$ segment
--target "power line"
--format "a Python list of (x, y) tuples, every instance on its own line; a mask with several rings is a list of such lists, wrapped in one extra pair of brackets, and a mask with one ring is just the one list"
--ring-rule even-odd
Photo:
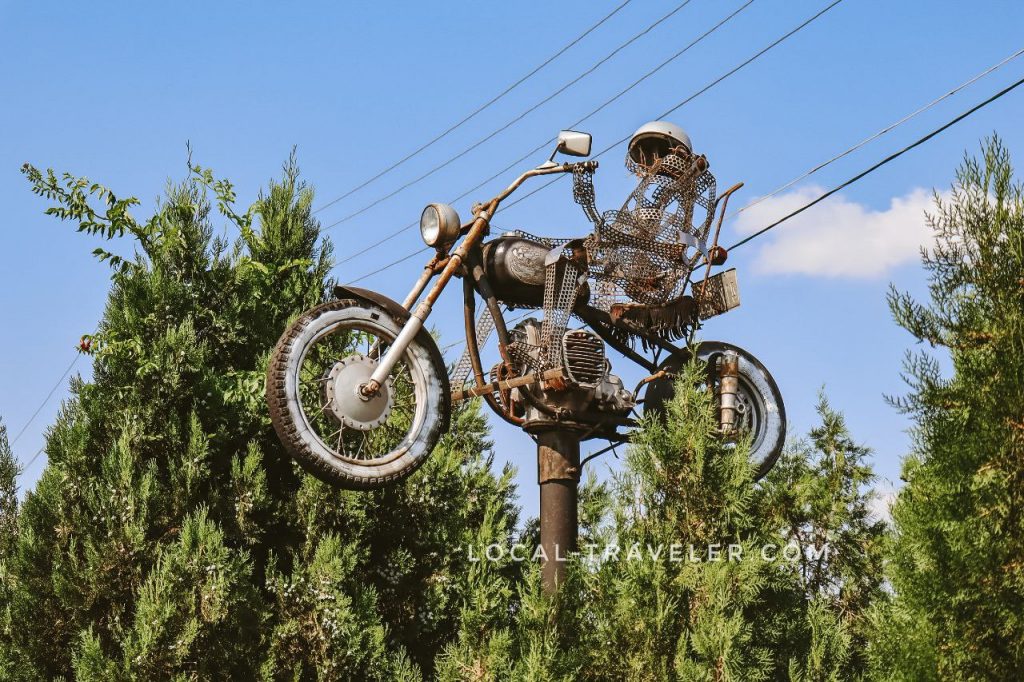
[[(506, 326), (511, 326), (521, 321), (537, 311), (534, 309), (528, 309), (526, 312), (516, 317), (506, 321)], [(450, 343), (439, 350), (443, 353), (456, 347), (466, 344), (465, 338), (460, 340)]]
[(1024, 77), (997, 93), (907, 146), (885, 158), (872, 166), (823, 194), (817, 198), (769, 225), (742, 239), (728, 248), (729, 252), (747, 243), (817, 204), (913, 149), (928, 141), (959, 122), (1023, 84)]
[(556, 90), (491, 132), (458, 153), (413, 179), (401, 185), (393, 191), (368, 203), (361, 208), (346, 215), (322, 229), (327, 231), (360, 215), (434, 174), (468, 154), (500, 133), (509, 128), (592, 73), (622, 50), (645, 35), (689, 4), (693, 0), (684, 0), (680, 4), (607, 54), (583, 72)]
[(313, 211), (315, 214), (344, 199), (410, 160), (466, 123), (483, 111), (488, 108), (570, 49), (629, 4), (633, 0), (625, 0), (597, 22), (531, 71), (507, 87), (497, 95), (448, 128), (440, 134), (401, 159), (355, 187)]
[[(887, 157), (865, 170), (830, 190), (814, 200), (767, 226), (732, 245), (727, 250), (732, 251), (756, 238), (817, 204), (875, 171), (906, 153), (930, 140), (956, 124), (1020, 86), (1024, 84), (1024, 78), (1022, 78), (919, 139)], [(444, 347), (445, 352), (465, 341), (459, 341)], [(365, 275), (361, 279), (368, 277), (392, 265), (388, 265), (375, 272)], [(421, 250), (402, 259), (406, 260), (423, 251)]]
[[(680, 108), (716, 86), (808, 26), (844, 0), (832, 0), (834, 1), (742, 62), (670, 108), (657, 118), (661, 119), (665, 118)], [(564, 175), (560, 174), (499, 208), (499, 212), (515, 205), (527, 199), (562, 179)], [(357, 282), (384, 271), (428, 249), (421, 249), (415, 252), (364, 275), (350, 283)], [(591, 157), (596, 159), (629, 139), (630, 135), (626, 135), (603, 149)]]
[(346, 282), (346, 286), (357, 283), (363, 280), (387, 270), (424, 252), (430, 250), (430, 247), (424, 247), (415, 251), (373, 271), (363, 275), (355, 279)]
[(1013, 60), (1024, 54), (1024, 47), (1009, 56), (916, 110), (859, 142), (840, 153), (819, 164), (769, 193), (760, 197), (729, 215), (730, 219), (766, 200), (779, 194), (838, 160), (857, 150), (924, 112)]
[(71, 371), (81, 355), (77, 352), (72, 361), (57, 381), (50, 390), (42, 402), (24, 425), (9, 443), (11, 447), (16, 443), (39, 414), (43, 408), (49, 401)]
[[(576, 121), (570, 124), (568, 128), (575, 128), (595, 115), (687, 52), (696, 45), (712, 34), (754, 2), (754, 0), (749, 0), (697, 38), (636, 80), (628, 86)], [(453, 204), (491, 182), (541, 150), (551, 145), (558, 138), (552, 137), (529, 151), (489, 177), (448, 202)], [(398, 236), (402, 233), (415, 227), (418, 223), (412, 222), (338, 262), (338, 266), (358, 257)]]
[[(675, 105), (656, 118), (663, 119), (734, 74), (798, 32), (839, 4), (843, 0), (834, 0), (834, 1), (793, 29), (763, 48), (746, 60), (709, 83), (699, 90)], [(510, 207), (543, 190), (562, 179), (563, 175), (558, 175), (502, 207), (502, 209)], [(603, 149), (591, 158), (598, 158), (629, 139), (631, 135), (626, 135)]]
[(40, 448), (30, 460), (25, 464), (21, 470), (23, 473), (28, 471), (34, 463), (45, 450), (45, 445)]

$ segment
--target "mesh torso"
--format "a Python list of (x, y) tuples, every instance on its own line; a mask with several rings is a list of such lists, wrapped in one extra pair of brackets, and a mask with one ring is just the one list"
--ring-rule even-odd
[(711, 225), (716, 192), (715, 178), (707, 169), (706, 161), (680, 146), (648, 166), (642, 166), (627, 158), (627, 168), (639, 177), (638, 185), (618, 210), (597, 213), (591, 173), (581, 172), (574, 173), (574, 197), (596, 228), (586, 243), (590, 277), (593, 281), (591, 305), (608, 311), (615, 303), (659, 305), (682, 296), (694, 265), (707, 253), (706, 241)]

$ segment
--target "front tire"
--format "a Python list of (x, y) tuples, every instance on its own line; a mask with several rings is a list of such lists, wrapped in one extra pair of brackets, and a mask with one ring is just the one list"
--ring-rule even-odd
[(343, 299), (327, 302), (304, 313), (286, 329), (273, 352), (267, 372), (266, 395), (272, 423), (285, 449), (302, 466), (320, 479), (347, 489), (375, 489), (406, 477), (422, 465), (448, 427), (450, 416), (450, 389), (443, 359), (430, 334), (421, 330), (396, 365), (386, 385), (370, 400), (359, 400), (356, 392), (401, 330), (403, 324), (383, 308), (363, 300)]

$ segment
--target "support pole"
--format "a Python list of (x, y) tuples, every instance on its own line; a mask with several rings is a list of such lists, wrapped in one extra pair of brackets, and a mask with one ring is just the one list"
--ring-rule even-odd
[(542, 568), (542, 583), (546, 593), (553, 594), (564, 581), (566, 572), (566, 561), (570, 553), (577, 550), (578, 518), (578, 485), (580, 477), (580, 445), (579, 434), (569, 429), (550, 427), (536, 430), (538, 453), (538, 480), (540, 487), (540, 537), (545, 559)]

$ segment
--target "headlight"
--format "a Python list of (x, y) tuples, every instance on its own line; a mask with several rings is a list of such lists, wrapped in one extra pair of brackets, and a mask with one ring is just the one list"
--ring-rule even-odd
[(421, 215), (420, 224), (421, 235), (424, 241), (428, 246), (437, 247), (445, 245), (455, 241), (458, 237), (461, 229), (461, 221), (454, 208), (446, 204), (434, 203), (427, 206)]

